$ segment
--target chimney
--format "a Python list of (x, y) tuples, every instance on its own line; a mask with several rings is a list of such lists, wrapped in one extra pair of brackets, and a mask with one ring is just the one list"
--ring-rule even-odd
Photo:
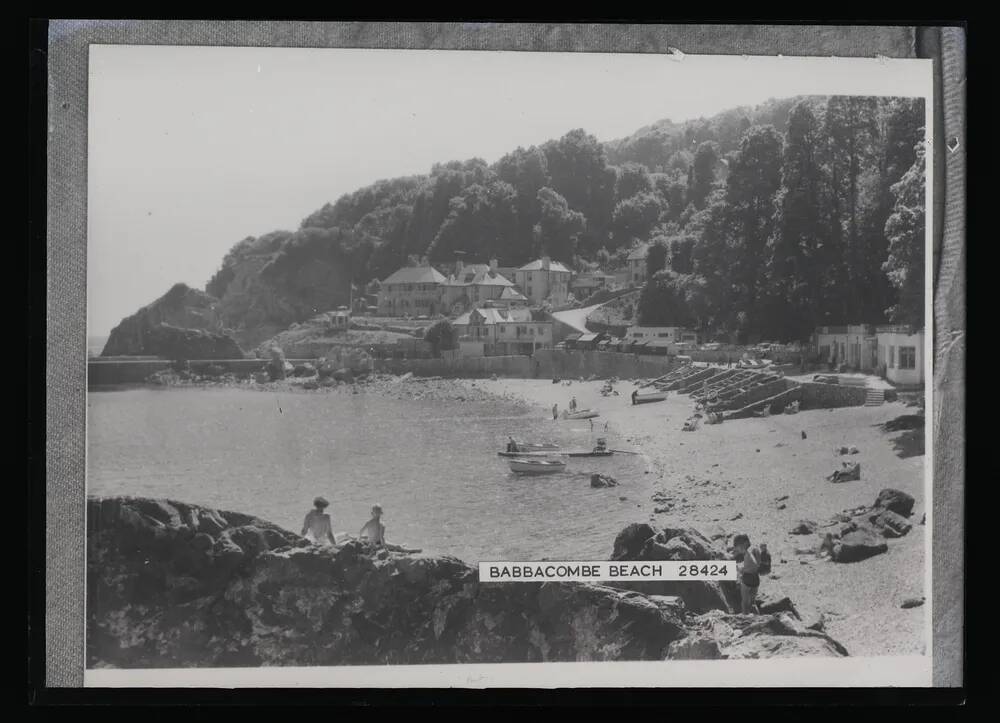
[(456, 280), (460, 280), (462, 273), (464, 269), (464, 264), (463, 259), (459, 258), (456, 263), (455, 272), (455, 276)]
[(498, 260), (494, 257), (492, 257), (489, 262), (490, 274), (496, 276), (498, 269)]
[(542, 270), (549, 271), (550, 267), (550, 261), (551, 263), (550, 256), (546, 255), (542, 257)]

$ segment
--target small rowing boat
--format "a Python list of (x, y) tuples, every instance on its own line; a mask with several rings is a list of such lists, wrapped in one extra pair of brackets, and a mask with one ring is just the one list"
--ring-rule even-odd
[(563, 415), (563, 419), (570, 420), (580, 420), (593, 418), (599, 416), (599, 413), (590, 409), (584, 409), (572, 413), (564, 410)]
[(540, 451), (552, 451), (560, 449), (559, 445), (552, 443), (529, 443), (517, 441), (516, 444), (519, 451), (535, 452)]
[(633, 396), (633, 404), (639, 404), (663, 401), (667, 399), (667, 392), (647, 392), (645, 393), (638, 393)]
[(566, 467), (566, 462), (561, 460), (520, 457), (509, 460), (510, 469), (514, 472), (520, 474), (549, 474), (563, 471)]

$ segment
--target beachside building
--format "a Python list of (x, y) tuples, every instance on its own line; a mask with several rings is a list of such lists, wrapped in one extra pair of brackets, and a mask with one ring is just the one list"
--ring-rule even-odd
[(818, 357), (821, 362), (828, 363), (835, 369), (844, 366), (850, 369), (866, 372), (876, 372), (879, 368), (878, 345), (875, 326), (859, 324), (855, 325), (817, 327), (814, 336), (814, 343)]
[(569, 286), (573, 274), (567, 267), (557, 261), (552, 261), (547, 255), (520, 267), (514, 271), (514, 281), (518, 288), (529, 300), (532, 304), (539, 305), (546, 301), (555, 306), (565, 304), (570, 292)]
[(552, 347), (552, 322), (534, 320), (530, 310), (526, 308), (513, 308), (481, 307), (472, 310), (456, 319), (453, 324), (458, 334), (461, 348), (479, 343), (483, 343), (483, 353), (488, 355), (531, 354), (538, 348)]
[(461, 314), (469, 309), (482, 303), (501, 299), (505, 290), (514, 288), (514, 282), (499, 273), (496, 259), (491, 259), (489, 264), (474, 264), (466, 266), (460, 261), (456, 264), (455, 272), (441, 285), (441, 309), (453, 314)]
[(631, 252), (627, 258), (628, 282), (629, 286), (640, 286), (644, 284), (646, 280), (646, 260), (649, 249), (649, 244), (642, 243), (636, 246)]
[(880, 326), (876, 328), (877, 342), (877, 364), (880, 372), (887, 380), (895, 384), (907, 386), (923, 385), (925, 381), (924, 373), (925, 353), (925, 336), (923, 330), (905, 326)]
[(513, 308), (528, 307), (529, 301), (514, 285), (503, 289), (499, 298), (488, 302), (483, 305), (503, 308)]
[(695, 344), (699, 343), (699, 336), (697, 332), (683, 327), (671, 326), (645, 326), (635, 325), (627, 328), (624, 340), (630, 344), (655, 340), (661, 344), (675, 344), (683, 342)]
[(351, 313), (345, 306), (341, 306), (337, 310), (330, 312), (328, 316), (331, 330), (337, 332), (342, 332), (347, 331), (350, 327)]
[(390, 316), (417, 316), (424, 315), (431, 316), (441, 313), (441, 288), (447, 281), (445, 276), (429, 265), (414, 267), (403, 267), (381, 282), (378, 294), (378, 310), (380, 314)]

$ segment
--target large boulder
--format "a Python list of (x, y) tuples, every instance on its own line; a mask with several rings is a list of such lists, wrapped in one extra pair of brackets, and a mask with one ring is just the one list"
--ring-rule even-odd
[(632, 523), (624, 528), (615, 538), (611, 560), (630, 560), (637, 559), (647, 541), (656, 536), (656, 531), (647, 523)]
[(904, 536), (912, 529), (912, 525), (905, 517), (890, 510), (877, 508), (870, 516), (869, 520), (872, 526), (879, 530), (884, 537), (892, 538), (896, 538)]
[(833, 544), (831, 559), (836, 562), (843, 563), (858, 562), (873, 556), (887, 552), (888, 547), (884, 540), (869, 530), (859, 529), (845, 535)]
[(593, 488), (605, 488), (617, 486), (619, 484), (614, 478), (609, 475), (605, 475), (597, 473), (592, 473), (590, 480), (590, 486)]
[(874, 503), (873, 507), (885, 509), (895, 513), (904, 517), (909, 517), (913, 509), (915, 502), (914, 498), (910, 495), (902, 491), (890, 488), (881, 490)]
[(165, 323), (146, 327), (141, 335), (141, 345), (135, 350), (135, 354), (154, 356), (173, 360), (208, 359), (243, 359), (244, 352), (228, 333), (213, 332), (200, 329), (182, 328)]

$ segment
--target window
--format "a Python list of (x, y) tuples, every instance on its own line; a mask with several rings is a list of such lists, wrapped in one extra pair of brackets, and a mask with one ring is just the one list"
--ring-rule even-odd
[(895, 346), (889, 345), (889, 359), (888, 368), (895, 368)]
[(915, 348), (910, 346), (906, 347), (899, 347), (899, 369), (915, 369), (915, 363), (916, 359)]
[(670, 337), (670, 333), (668, 332), (660, 332), (659, 334), (658, 332), (658, 337)]

